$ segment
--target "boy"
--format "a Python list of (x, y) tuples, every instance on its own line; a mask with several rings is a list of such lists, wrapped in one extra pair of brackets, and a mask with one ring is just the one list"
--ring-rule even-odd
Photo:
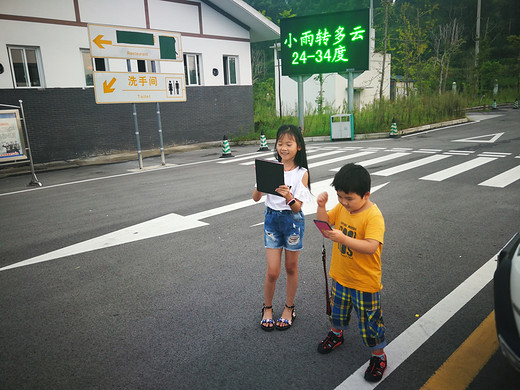
[(369, 200), (371, 181), (368, 171), (360, 165), (347, 164), (335, 175), (332, 185), (337, 193), (339, 204), (327, 213), (325, 208), (328, 198), (326, 191), (317, 197), (317, 219), (327, 221), (334, 229), (323, 233), (335, 243), (333, 249), (329, 274), (332, 279), (331, 300), (331, 330), (328, 335), (318, 346), (318, 353), (327, 354), (344, 342), (343, 331), (349, 324), (353, 307), (359, 319), (359, 328), (364, 344), (371, 349), (372, 355), (369, 365), (365, 373), (365, 380), (372, 382), (380, 381), (386, 368), (386, 356), (383, 349), (386, 345), (385, 336), (385, 327), (383, 321), (380, 301), (381, 279), (381, 254), (385, 229), (383, 216), (377, 206)]

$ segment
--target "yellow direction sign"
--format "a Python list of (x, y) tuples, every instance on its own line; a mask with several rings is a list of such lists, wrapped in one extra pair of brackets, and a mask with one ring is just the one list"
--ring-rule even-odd
[(150, 73), (138, 72), (134, 73), (124, 72), (94, 72), (94, 81), (96, 104), (123, 103), (175, 102), (186, 101), (185, 81), (184, 74), (168, 73)]
[(160, 61), (170, 61), (183, 62), (181, 42), (181, 34), (177, 32), (143, 29), (115, 26), (88, 24), (90, 51), (92, 57), (153, 60)]

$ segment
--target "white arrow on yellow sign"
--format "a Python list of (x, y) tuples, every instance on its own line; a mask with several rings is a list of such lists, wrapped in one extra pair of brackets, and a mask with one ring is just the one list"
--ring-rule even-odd
[(186, 101), (185, 81), (184, 74), (171, 73), (117, 72), (94, 72), (94, 81), (96, 104), (125, 103), (171, 102), (177, 102)]

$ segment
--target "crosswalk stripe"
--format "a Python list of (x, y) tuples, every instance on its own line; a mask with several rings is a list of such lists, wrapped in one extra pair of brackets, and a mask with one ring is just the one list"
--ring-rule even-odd
[(471, 160), (454, 166), (437, 172), (420, 178), (422, 180), (438, 181), (442, 181), (472, 169), (490, 162), (496, 160), (496, 158), (484, 157), (478, 157)]
[[(309, 164), (309, 169), (337, 163), (376, 153), (385, 153), (379, 157), (371, 158), (356, 163), (365, 167), (373, 166), (413, 154), (426, 154), (430, 156), (371, 173), (376, 176), (389, 176), (439, 161), (452, 156), (469, 157), (476, 151), (466, 150), (453, 150), (443, 151), (439, 149), (386, 148), (370, 147), (311, 147), (307, 148), (308, 160), (322, 159)], [(440, 182), (498, 159), (506, 157), (513, 157), (511, 152), (482, 152), (472, 156), (474, 159), (462, 163), (419, 178), (419, 180), (423, 180)], [(515, 182), (520, 180), (520, 165), (510, 169), (478, 184), (477, 185), (498, 188), (503, 188)], [(253, 165), (255, 159), (274, 155), (272, 151), (265, 153), (256, 152), (240, 155), (232, 159), (216, 162), (222, 164), (236, 162), (240, 165)], [(329, 169), (330, 173), (340, 171), (341, 166)], [(339, 155), (337, 158), (323, 159), (333, 155)], [(356, 152), (351, 155), (347, 152)], [(520, 159), (520, 155), (514, 157)]]
[(263, 157), (268, 156), (272, 156), (274, 152), (271, 152), (267, 153), (256, 153), (245, 156), (237, 157), (231, 159), (227, 159), (219, 161), (217, 161), (217, 163), (222, 164), (230, 163), (250, 159)]
[[(356, 164), (366, 167), (377, 164), (383, 162), (402, 157), (411, 154), (409, 153), (393, 153), (388, 155), (359, 162)], [(328, 170), (332, 172), (337, 172), (342, 168), (340, 167), (336, 168), (335, 168)]]
[(400, 165), (372, 173), (372, 175), (383, 176), (389, 176), (408, 170), (425, 165), (451, 157), (450, 155), (433, 155), (424, 158)]
[(512, 183), (520, 179), (520, 166), (517, 166), (502, 173), (479, 184), (479, 185), (492, 187), (503, 188)]
[(360, 162), (358, 164), (363, 166), (366, 167), (391, 160), (405, 156), (410, 154), (411, 153), (400, 152), (398, 153), (394, 153), (384, 156)]
[(330, 164), (335, 163), (340, 161), (344, 161), (371, 154), (376, 153), (367, 151), (366, 152), (362, 152), (356, 153), (350, 155), (346, 155), (331, 159), (317, 162), (309, 164), (309, 168), (313, 168), (316, 167)]
[(327, 152), (315, 155), (309, 156), (308, 155), (307, 160), (309, 160), (328, 156), (337, 154), (344, 153), (344, 151), (340, 150), (336, 150), (328, 152)]
[[(238, 164), (241, 165), (246, 166), (250, 165), (254, 165), (255, 163), (255, 161), (254, 160)], [(310, 150), (307, 150), (307, 154), (308, 154), (319, 151), (321, 149), (314, 149)], [(264, 155), (269, 155), (274, 157), (274, 152), (269, 152), (271, 153), (267, 153)], [(237, 161), (237, 159), (233, 159), (228, 161), (232, 162), (233, 161)], [(310, 157), (307, 158), (310, 159)]]

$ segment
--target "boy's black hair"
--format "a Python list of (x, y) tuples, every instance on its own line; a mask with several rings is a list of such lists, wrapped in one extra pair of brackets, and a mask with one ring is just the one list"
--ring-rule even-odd
[(345, 193), (355, 193), (362, 197), (367, 193), (370, 192), (371, 186), (371, 180), (369, 172), (362, 166), (350, 163), (343, 166), (334, 177), (332, 184), (336, 191), (341, 191)]
[(279, 128), (277, 132), (275, 146), (274, 151), (274, 155), (277, 161), (281, 162), (281, 158), (278, 153), (276, 146), (280, 137), (286, 134), (292, 135), (296, 141), (297, 144), (300, 149), (296, 154), (294, 161), (299, 166), (307, 169), (308, 173), (308, 187), (310, 191), (311, 187), (310, 173), (308, 167), (307, 158), (304, 139), (302, 134), (300, 128), (293, 125), (284, 124)]

